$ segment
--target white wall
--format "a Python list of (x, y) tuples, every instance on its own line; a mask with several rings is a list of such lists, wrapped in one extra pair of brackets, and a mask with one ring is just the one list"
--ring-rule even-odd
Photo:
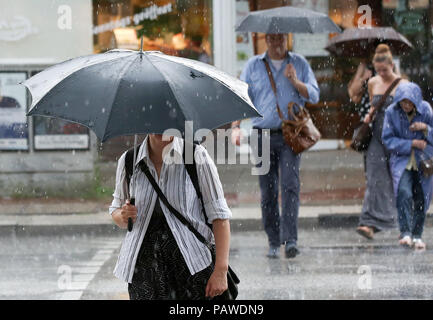
[(91, 54), (93, 50), (92, 25), (92, 0), (0, 0), (0, 64), (53, 64), (77, 56)]
[(215, 66), (220, 69), (236, 77), (236, 54), (235, 31), (235, 17), (236, 15), (235, 0), (213, 0), (213, 34), (214, 58)]

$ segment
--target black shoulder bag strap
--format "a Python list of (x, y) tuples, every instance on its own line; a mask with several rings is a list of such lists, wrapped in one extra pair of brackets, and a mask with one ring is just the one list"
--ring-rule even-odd
[(187, 226), (190, 231), (197, 237), (197, 239), (207, 246), (212, 252), (212, 247), (210, 243), (195, 229), (189, 221), (170, 204), (150, 172), (150, 171), (147, 165), (144, 161), (140, 161), (139, 165), (141, 169), (145, 174), (151, 184), (156, 192), (157, 192), (158, 196), (164, 204), (176, 218), (186, 226)]
[[(194, 155), (192, 164), (185, 164), (185, 143), (184, 141), (183, 155), (183, 159), (186, 170), (189, 175), (193, 185), (201, 204), (203, 213), (205, 218), (205, 222), (208, 227), (212, 230), (212, 226), (208, 223), (208, 219), (204, 205), (203, 197), (200, 189), (197, 169)], [(125, 167), (126, 177), (128, 188), (133, 172), (133, 156), (134, 148), (130, 148), (127, 152), (125, 156)], [(195, 153), (197, 143), (193, 143), (193, 156)], [(137, 153), (141, 144), (136, 145)]]
[(271, 85), (273, 91), (275, 96), (276, 102), (277, 111), (280, 118), (281, 119), (283, 120), (284, 118), (283, 114), (278, 104), (277, 91), (276, 84), (271, 71), (269, 64), (266, 60), (267, 59), (263, 59), (267, 72)]
[(378, 105), (372, 106), (375, 107), (375, 108), (372, 119), (375, 115), (375, 114), (379, 112), (385, 104), (386, 101), (388, 97), (392, 91), (398, 84), (400, 82), (401, 78), (396, 78), (387, 89), (377, 104)]
[(197, 168), (194, 155), (195, 155), (195, 152), (197, 144), (193, 142), (193, 163), (191, 164), (186, 164), (185, 159), (185, 146), (187, 142), (184, 141), (183, 155), (183, 159), (184, 165), (193, 185), (202, 207), (202, 211), (205, 218), (205, 222), (208, 227), (212, 230), (212, 225), (208, 223), (208, 218), (204, 205), (203, 197), (200, 188), (198, 176)]

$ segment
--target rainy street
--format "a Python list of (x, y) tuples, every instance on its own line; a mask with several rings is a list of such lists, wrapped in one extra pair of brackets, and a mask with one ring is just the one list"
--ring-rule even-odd
[[(383, 232), (373, 241), (361, 239), (352, 228), (322, 228), (314, 230), (304, 228), (299, 231), (299, 247), (301, 254), (293, 260), (285, 259), (283, 250), (281, 259), (269, 259), (265, 257), (267, 247), (264, 233), (260, 231), (248, 232), (233, 232), (231, 244), (230, 263), (241, 279), (239, 300), (320, 299), (432, 299), (433, 269), (431, 262), (433, 258), (433, 251), (415, 252), (398, 246), (396, 231)], [(123, 236), (60, 236), (53, 235), (1, 239), (0, 245), (2, 272), (0, 276), (0, 299), (121, 299), (128, 299), (126, 285), (114, 277), (112, 273)], [(427, 228), (425, 232), (428, 238), (433, 238), (433, 229)]]
[(326, 306), (337, 300), (433, 300), (433, 0), (18, 0), (0, 0), (0, 300), (22, 300), (93, 301), (149, 300), (154, 307), (160, 299), (207, 304), (210, 297), (236, 301), (230, 306), (259, 302), (283, 305), (286, 311), (287, 300), (326, 300)]

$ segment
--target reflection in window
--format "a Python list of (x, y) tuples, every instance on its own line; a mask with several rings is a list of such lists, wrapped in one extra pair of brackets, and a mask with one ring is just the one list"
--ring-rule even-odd
[(94, 23), (96, 27), (94, 31), (95, 52), (103, 52), (115, 48), (139, 50), (141, 36), (143, 36), (143, 50), (156, 50), (171, 55), (189, 58), (212, 64), (212, 47), (211, 42), (212, 0), (191, 0), (187, 1), (181, 0), (140, 0), (120, 1), (94, 0)]

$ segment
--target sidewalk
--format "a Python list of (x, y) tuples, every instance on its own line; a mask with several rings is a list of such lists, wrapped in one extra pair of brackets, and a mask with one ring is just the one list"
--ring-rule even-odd
[[(300, 174), (302, 183), (300, 199), (299, 228), (324, 227), (356, 227), (361, 210), (365, 185), (364, 174), (361, 155), (349, 150), (335, 150), (331, 151), (314, 151), (305, 153), (302, 158)], [(16, 234), (31, 233), (43, 234), (47, 232), (82, 233), (99, 233), (125, 232), (114, 225), (108, 212), (108, 208), (111, 198), (96, 201), (71, 199), (42, 198), (13, 200), (0, 198), (0, 234), (12, 232)], [(258, 177), (251, 175), (251, 165), (227, 165), (217, 164), (218, 170), (225, 192), (227, 201), (233, 213), (231, 224), (233, 231), (262, 230), (260, 202), (260, 193), (258, 185)], [(114, 185), (115, 163), (106, 163), (101, 167), (102, 179), (107, 187)], [(433, 205), (428, 212), (430, 217), (433, 212)]]
[[(96, 211), (92, 213), (80, 212), (71, 213), (67, 212), (58, 213), (50, 212), (51, 206), (47, 204), (47, 212), (43, 213), (32, 213), (28, 212), (14, 213), (6, 213), (4, 209), (8, 206), (2, 206), (2, 212), (0, 215), (0, 235), (18, 234), (27, 235), (44, 235), (53, 233), (56, 234), (61, 233), (66, 235), (75, 234), (102, 234), (125, 233), (125, 231), (120, 229), (114, 225), (107, 211)], [(309, 206), (301, 205), (300, 210), (298, 223), (300, 228), (331, 228), (356, 227), (361, 209), (361, 205), (340, 205), (318, 206)], [(233, 232), (262, 230), (261, 213), (260, 207), (256, 206), (231, 207), (233, 216), (231, 223), (231, 228)], [(431, 207), (428, 212), (427, 220), (433, 220), (433, 207)], [(69, 203), (69, 210), (73, 210), (76, 206)], [(45, 206), (39, 203), (36, 207), (42, 208)]]

